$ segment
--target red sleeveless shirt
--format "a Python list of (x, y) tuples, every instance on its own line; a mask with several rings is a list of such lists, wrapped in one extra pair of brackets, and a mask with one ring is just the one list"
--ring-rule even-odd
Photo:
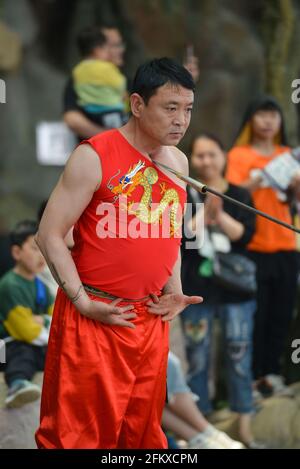
[(185, 189), (178, 185), (146, 157), (130, 144), (120, 131), (114, 129), (97, 135), (82, 142), (90, 144), (99, 156), (102, 169), (102, 180), (99, 188), (73, 228), (75, 245), (72, 251), (72, 255), (82, 282), (119, 297), (137, 299), (161, 291), (167, 282), (177, 258), (181, 240), (181, 223), (186, 194)]

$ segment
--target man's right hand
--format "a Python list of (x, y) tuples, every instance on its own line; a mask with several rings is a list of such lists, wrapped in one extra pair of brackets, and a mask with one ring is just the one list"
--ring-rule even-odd
[(121, 307), (116, 306), (122, 301), (122, 298), (118, 298), (114, 300), (109, 303), (105, 303), (101, 301), (96, 301), (92, 300), (87, 296), (84, 301), (79, 304), (75, 303), (76, 308), (80, 311), (81, 314), (89, 318), (100, 322), (105, 324), (116, 325), (124, 327), (135, 328), (135, 326), (130, 320), (137, 317), (136, 313), (130, 311), (134, 310), (134, 305), (119, 306)]

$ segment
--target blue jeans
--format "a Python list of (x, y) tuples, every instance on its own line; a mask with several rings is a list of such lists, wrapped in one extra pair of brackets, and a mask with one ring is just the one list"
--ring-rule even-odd
[(224, 353), (225, 357), (226, 375), (229, 402), (231, 410), (238, 413), (250, 413), (252, 409), (252, 350), (253, 318), (256, 307), (255, 300), (233, 304), (213, 305), (197, 304), (188, 306), (180, 315), (184, 334), (186, 350), (189, 368), (187, 377), (187, 381), (192, 391), (201, 398), (197, 403), (201, 411), (206, 414), (212, 411), (208, 388), (208, 376), (210, 365), (210, 355), (213, 318), (217, 315), (221, 322), (221, 326), (225, 347)]

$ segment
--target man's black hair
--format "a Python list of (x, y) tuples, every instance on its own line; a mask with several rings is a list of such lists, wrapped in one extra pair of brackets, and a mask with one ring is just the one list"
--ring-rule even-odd
[(187, 89), (194, 91), (195, 89), (195, 85), (192, 76), (188, 70), (176, 61), (173, 59), (164, 57), (164, 58), (155, 59), (148, 61), (140, 66), (137, 71), (134, 78), (131, 93), (138, 93), (143, 99), (146, 104), (147, 104), (150, 98), (155, 94), (157, 89), (167, 83), (177, 86), (179, 85)]
[(107, 41), (106, 37), (99, 27), (89, 27), (84, 29), (78, 34), (77, 39), (77, 45), (80, 53), (82, 57), (86, 57), (90, 55), (93, 51), (95, 47), (100, 47), (105, 45)]
[(26, 241), (29, 237), (34, 235), (37, 233), (38, 229), (38, 224), (36, 221), (30, 220), (25, 220), (18, 222), (14, 229), (10, 232), (10, 237), (11, 245), (17, 245), (21, 247)]

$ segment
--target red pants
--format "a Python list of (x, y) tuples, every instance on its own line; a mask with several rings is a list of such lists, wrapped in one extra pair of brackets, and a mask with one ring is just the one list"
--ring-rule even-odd
[[(137, 316), (133, 321), (137, 325), (135, 329), (103, 324), (85, 317), (79, 313), (60, 289), (56, 300), (46, 361), (42, 397), (40, 426), (36, 433), (36, 441), (39, 448), (86, 448), (90, 449), (135, 448), (167, 448), (167, 441), (160, 424), (166, 393), (166, 378), (168, 347), (168, 323), (162, 321), (160, 317), (149, 313), (144, 303), (134, 303)], [(94, 297), (90, 295), (93, 300), (110, 301)]]

